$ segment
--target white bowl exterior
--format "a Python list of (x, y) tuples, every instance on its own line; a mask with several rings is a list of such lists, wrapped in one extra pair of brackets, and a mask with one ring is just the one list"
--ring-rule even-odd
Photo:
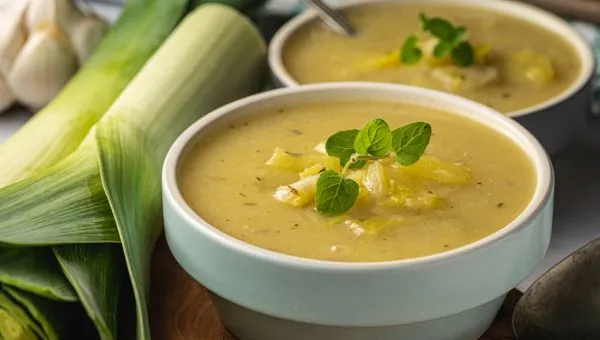
[[(167, 157), (163, 171), (163, 198), (166, 236), (173, 254), (187, 272), (211, 291), (243, 307), (280, 318), (309, 323), (340, 326), (383, 326), (404, 324), (440, 318), (467, 310), (491, 301), (505, 294), (530, 273), (543, 257), (549, 244), (552, 221), (554, 180), (551, 165), (544, 150), (531, 134), (515, 122), (486, 107), (464, 99), (435, 91), (391, 84), (331, 83), (278, 90), (256, 95), (228, 105), (206, 116), (191, 127), (176, 141)], [(538, 182), (534, 198), (523, 214), (507, 227), (475, 243), (443, 253), (421, 258), (379, 263), (341, 263), (303, 259), (269, 251), (244, 243), (221, 232), (198, 217), (184, 201), (177, 188), (176, 171), (179, 157), (188, 143), (219, 119), (252, 113), (267, 108), (286, 104), (357, 99), (394, 102), (408, 102), (455, 112), (492, 127), (522, 146), (530, 156), (536, 169)], [(229, 209), (224, 201), (222, 209)]]
[(592, 108), (595, 97), (595, 87), (594, 85), (595, 77), (591, 76), (589, 80), (583, 88), (572, 96), (554, 105), (541, 110), (513, 117), (518, 122), (528, 129), (538, 140), (544, 146), (548, 153), (553, 154), (563, 149), (571, 143), (578, 135), (584, 131), (592, 114)]
[(492, 323), (505, 298), (504, 295), (477, 307), (447, 317), (415, 323), (388, 326), (368, 327), (340, 327), (317, 324), (302, 323), (270, 316), (244, 308), (212, 293), (211, 299), (219, 314), (221, 320), (227, 328), (240, 340), (379, 340), (477, 340), (482, 336)]

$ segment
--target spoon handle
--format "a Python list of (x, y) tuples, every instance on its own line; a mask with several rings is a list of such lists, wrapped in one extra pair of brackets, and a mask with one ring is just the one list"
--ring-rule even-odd
[(308, 4), (317, 11), (317, 13), (328, 25), (339, 33), (351, 36), (355, 36), (356, 32), (355, 28), (350, 24), (346, 17), (326, 4), (321, 0), (303, 0)]

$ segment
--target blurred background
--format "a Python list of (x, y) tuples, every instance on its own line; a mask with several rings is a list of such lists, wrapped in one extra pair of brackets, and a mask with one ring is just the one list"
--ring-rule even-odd
[[(561, 15), (575, 19), (593, 22), (600, 24), (600, 0), (519, 0), (530, 3), (535, 5), (555, 12)], [(302, 7), (301, 0), (267, 0), (265, 8), (271, 13), (276, 14), (287, 15), (299, 11)], [(101, 3), (118, 5), (124, 3), (125, 0), (88, 0), (88, 1)], [(346, 0), (326, 0), (330, 3), (342, 2)], [(251, 0), (242, 0), (245, 1), (253, 1)]]
[[(573, 22), (575, 27), (579, 30), (590, 43), (600, 45), (597, 41), (600, 41), (600, 0), (514, 0), (528, 3), (545, 9), (555, 13)], [(302, 11), (305, 7), (303, 0), (238, 0), (242, 2), (254, 3), (263, 1), (265, 5), (255, 13), (255, 19), (268, 39), (273, 31), (290, 17)], [(118, 8), (127, 0), (79, 0), (89, 4), (106, 17), (114, 21), (118, 15)], [(352, 0), (325, 0), (327, 3), (334, 4)], [(199, 3), (207, 0), (195, 0)]]

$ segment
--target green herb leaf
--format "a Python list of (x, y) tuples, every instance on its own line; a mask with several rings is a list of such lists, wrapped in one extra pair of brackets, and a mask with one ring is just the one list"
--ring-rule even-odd
[(454, 36), (453, 41), (454, 46), (457, 46), (460, 42), (465, 41), (468, 39), (468, 35), (467, 31), (465, 27), (459, 27), (455, 29), (455, 32)]
[(367, 161), (365, 160), (360, 160), (354, 163), (349, 166), (349, 169), (356, 170), (363, 168), (367, 163)]
[[(440, 17), (428, 18), (423, 12), (419, 16), (422, 23), (422, 27), (423, 31), (431, 34), (439, 40), (433, 51), (433, 56), (437, 59), (443, 59), (450, 55), (452, 56), (452, 59), (457, 65), (465, 67), (471, 66), (474, 62), (474, 52), (472, 47), (468, 41), (468, 33), (465, 27), (454, 27), (452, 23)], [(402, 53), (408, 48), (406, 42)]]
[(455, 46), (451, 43), (445, 42), (440, 41), (435, 47), (433, 53), (435, 58), (438, 59), (442, 59), (448, 56), (452, 51), (454, 47)]
[(428, 31), (428, 27), (429, 19), (425, 13), (423, 12), (422, 11), (419, 15), (419, 18), (421, 22), (422, 26), (422, 31)]
[(370, 155), (374, 157), (384, 157), (391, 151), (392, 145), (392, 136), (389, 125), (382, 119), (374, 119), (368, 123), (359, 131), (354, 144), (354, 148), (357, 153), (364, 155)]
[(474, 50), (472, 46), (467, 42), (462, 42), (452, 50), (452, 58), (454, 62), (461, 66), (466, 67), (473, 65), (474, 61)]
[(396, 157), (398, 163), (404, 166), (408, 166), (413, 164), (419, 160), (423, 155), (429, 143), (432, 130), (430, 124), (423, 122), (415, 122), (402, 127), (393, 131), (393, 147)]
[(421, 22), (422, 20), (423, 31), (428, 32), (442, 41), (447, 42), (452, 42), (456, 34), (456, 30), (452, 24), (448, 21), (444, 19), (437, 17), (429, 19), (423, 12), (420, 15)]
[(401, 61), (405, 64), (409, 64), (407, 65), (414, 64), (419, 62), (423, 55), (422, 51), (418, 46), (418, 37), (415, 35), (410, 35), (405, 41), (402, 48), (401, 55)]
[(359, 185), (354, 181), (345, 177), (348, 169), (364, 167), (369, 161), (375, 161), (389, 156), (390, 152), (394, 151), (398, 163), (407, 166), (412, 164), (420, 159), (428, 146), (431, 135), (431, 126), (423, 122), (412, 123), (396, 130), (392, 133), (388, 124), (382, 119), (374, 119), (366, 124), (361, 130), (347, 130), (336, 133), (328, 138), (325, 147), (328, 154), (339, 158), (344, 167), (341, 174), (333, 170), (328, 170), (321, 173), (317, 181), (315, 203), (317, 211), (322, 215), (333, 216), (345, 213), (353, 207), (359, 197)]
[[(359, 132), (360, 131), (355, 129), (353, 130), (340, 131), (329, 137), (325, 145), (328, 155), (339, 158), (341, 166), (345, 166), (355, 152), (354, 147), (354, 143)], [(366, 161), (362, 160), (349, 165), (349, 169), (359, 169), (365, 166)]]
[(342, 166), (343, 166), (348, 162), (350, 158), (355, 152), (354, 143), (359, 132), (360, 131), (355, 129), (351, 130), (341, 131), (334, 134), (327, 139), (325, 146), (328, 155), (339, 158)]
[(335, 170), (327, 170), (320, 175), (317, 181), (316, 190), (316, 207), (318, 212), (324, 215), (331, 216), (339, 215), (348, 211), (355, 203), (359, 194), (359, 187), (357, 183), (350, 179), (344, 179)]

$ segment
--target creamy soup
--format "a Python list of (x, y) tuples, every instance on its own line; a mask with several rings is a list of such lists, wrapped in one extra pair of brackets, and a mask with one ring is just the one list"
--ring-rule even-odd
[[(580, 71), (580, 64), (574, 50), (559, 36), (528, 22), (496, 12), (458, 5), (436, 4), (375, 4), (346, 10), (350, 21), (356, 26), (360, 34), (354, 38), (346, 37), (333, 32), (320, 21), (312, 21), (300, 29), (285, 45), (283, 58), (285, 67), (299, 83), (310, 83), (340, 81), (368, 81), (402, 83), (452, 92), (482, 103), (506, 113), (526, 108), (554, 97), (565, 91), (574, 81)], [(475, 62), (471, 67), (461, 67), (451, 62), (451, 57), (438, 60), (431, 55), (438, 39), (422, 29), (422, 23), (418, 17), (421, 12), (431, 18), (438, 17), (448, 21), (456, 27), (466, 27), (465, 39), (472, 45)], [(416, 34), (419, 40), (415, 46), (422, 50), (422, 60), (414, 64), (403, 64), (400, 55), (408, 36)]]
[[(221, 231), (245, 242), (278, 252), (308, 258), (338, 261), (381, 261), (411, 258), (442, 252), (474, 242), (502, 228), (522, 212), (532, 197), (536, 181), (532, 164), (522, 150), (502, 135), (478, 123), (456, 115), (417, 106), (371, 102), (342, 102), (276, 108), (250, 117), (228, 122), (204, 135), (188, 148), (178, 169), (179, 185), (184, 198), (198, 215)], [(340, 160), (322, 153), (322, 142), (339, 130), (359, 129), (373, 118), (381, 118), (394, 127), (417, 121), (426, 121), (432, 126), (432, 135), (424, 156), (411, 166), (401, 166), (389, 159), (372, 161), (363, 169), (350, 171), (348, 176), (360, 184), (360, 195), (355, 205), (346, 213), (336, 216), (326, 216), (316, 211), (311, 189), (297, 184), (324, 170), (315, 170), (315, 165), (340, 170)], [(289, 190), (291, 186), (306, 194), (301, 201), (287, 201), (277, 194), (279, 190)], [(370, 195), (376, 191), (383, 194), (375, 201)]]

